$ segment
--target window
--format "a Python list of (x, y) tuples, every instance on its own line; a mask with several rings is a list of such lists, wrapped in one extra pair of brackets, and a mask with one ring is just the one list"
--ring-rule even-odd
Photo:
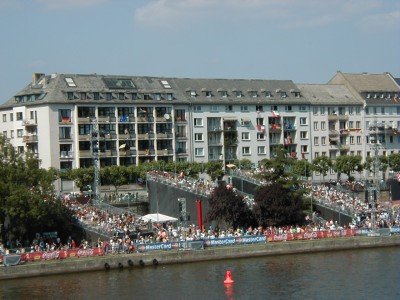
[(308, 153), (308, 145), (302, 145), (301, 148), (301, 153)]
[(319, 145), (319, 137), (314, 137), (314, 145)]
[(76, 85), (73, 80), (72, 78), (68, 77), (66, 77), (65, 80), (69, 88), (70, 87), (76, 87)]
[(354, 136), (350, 136), (349, 139), (350, 137), (350, 142), (349, 140), (350, 144), (354, 144)]
[(363, 156), (362, 155), (361, 153), (363, 152), (359, 150), (358, 152), (357, 150), (357, 155), (359, 156)]
[(321, 121), (321, 130), (324, 131), (326, 130), (326, 122), (325, 121)]
[(20, 154), (23, 154), (24, 152), (24, 147), (22, 146), (18, 146), (17, 150), (18, 148), (17, 152)]
[(270, 98), (272, 97), (272, 93), (270, 91), (266, 91), (265, 93), (265, 97)]
[(315, 152), (314, 154), (314, 158), (320, 157), (319, 156), (319, 152)]
[(195, 133), (195, 141), (203, 141), (203, 133)]
[(21, 112), (17, 112), (16, 114), (16, 118), (17, 122), (18, 120), (22, 120), (23, 118), (23, 113)]
[(3, 131), (3, 135), (6, 139), (7, 137), (7, 131)]
[(325, 115), (325, 112), (326, 110), (324, 106), (321, 106), (320, 109), (320, 113), (321, 115)]
[(248, 147), (242, 147), (242, 155), (250, 155), (251, 154), (250, 151), (250, 147), (246, 146)]
[(322, 145), (326, 145), (326, 137), (321, 137), (321, 143)]
[(235, 94), (236, 92), (236, 97), (239, 98), (241, 98), (243, 95), (241, 91), (236, 91)]
[(307, 139), (308, 138), (307, 135), (307, 131), (301, 131), (300, 134), (300, 138), (303, 139)]
[(5, 114), (2, 115), (3, 122), (7, 122), (7, 115)]
[(316, 132), (318, 129), (318, 122), (314, 121), (316, 122), (313, 122), (313, 127)]
[(326, 158), (327, 155), (325, 151), (324, 150), (321, 154), (321, 156), (325, 156)]
[(60, 140), (65, 139), (70, 139), (72, 138), (71, 133), (71, 127), (60, 127), (59, 130), (59, 138)]
[(348, 109), (349, 111), (349, 115), (353, 115), (354, 113), (354, 108), (353, 107), (349, 107)]
[(242, 140), (250, 140), (250, 133), (248, 132), (242, 132)]
[(14, 130), (10, 130), (10, 138), (14, 138)]
[(203, 126), (203, 119), (201, 118), (194, 118), (194, 126)]
[(232, 105), (229, 105), (225, 106), (225, 111), (233, 111), (233, 106)]
[(354, 122), (353, 121), (349, 121), (349, 129), (353, 129), (354, 127)]
[(106, 93), (106, 100), (110, 101), (111, 99), (112, 101), (112, 93)]
[(226, 98), (228, 95), (227, 91), (220, 91), (220, 93), (221, 97)]
[(194, 98), (195, 97), (197, 96), (196, 91), (190, 91), (190, 97)]
[(165, 95), (165, 99), (170, 101), (173, 100), (173, 94), (171, 93), (166, 93)]
[(361, 136), (357, 136), (356, 139), (358, 145), (362, 144), (361, 143)]
[(381, 114), (385, 114), (385, 107), (381, 107)]
[(299, 107), (299, 111), (307, 111), (307, 106), (303, 105), (300, 105)]
[(74, 93), (72, 92), (67, 92), (67, 99), (70, 100), (74, 100)]
[(265, 150), (265, 146), (258, 146), (257, 150), (258, 154), (262, 155), (266, 154)]
[(246, 105), (242, 105), (241, 107), (241, 111), (248, 111), (248, 106)]
[(307, 118), (305, 117), (301, 117), (300, 120), (300, 125), (304, 125), (302, 126), (307, 125)]
[(281, 91), (280, 94), (281, 98), (286, 98), (287, 97), (287, 93), (283, 91)]
[(361, 122), (360, 121), (356, 121), (356, 128), (359, 129), (361, 128)]
[(96, 100), (100, 100), (100, 93), (98, 92), (94, 92), (93, 95), (93, 99)]
[(195, 148), (195, 156), (204, 156), (204, 148)]
[(313, 107), (313, 114), (316, 115), (318, 114), (318, 107)]
[(193, 106), (193, 111), (202, 111), (202, 107), (200, 105), (197, 105)]
[(87, 95), (86, 92), (81, 92), (80, 95), (80, 99), (82, 100), (86, 100), (87, 99)]
[(205, 91), (205, 94), (207, 98), (211, 98), (212, 96), (212, 92), (210, 91)]
[(276, 105), (272, 105), (271, 107), (271, 111), (278, 111), (278, 106)]
[(213, 105), (210, 107), (210, 111), (213, 112), (218, 112), (218, 110), (219, 110), (217, 105)]
[(251, 96), (251, 97), (256, 98), (258, 97), (258, 95), (257, 91), (252, 91), (250, 92)]
[(256, 105), (256, 111), (259, 112), (263, 112), (263, 106), (261, 105)]
[(257, 135), (257, 140), (265, 140), (265, 134), (263, 133), (258, 132)]
[(291, 105), (287, 105), (286, 107), (285, 105), (285, 111), (290, 112), (292, 111), (292, 106)]
[(22, 137), (23, 135), (23, 130), (22, 129), (18, 129), (17, 132), (17, 137)]
[(13, 122), (14, 117), (13, 119), (13, 113), (10, 113), (10, 122)]

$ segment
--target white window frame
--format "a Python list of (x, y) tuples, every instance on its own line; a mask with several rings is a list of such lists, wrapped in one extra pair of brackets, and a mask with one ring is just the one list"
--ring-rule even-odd
[(250, 132), (245, 131), (247, 132), (242, 132), (242, 135), (241, 136), (243, 141), (249, 141), (250, 139)]
[(195, 140), (196, 142), (200, 142), (204, 141), (204, 137), (203, 133), (196, 133), (194, 134)]
[(299, 122), (300, 120), (300, 126), (307, 126), (308, 125), (307, 121), (307, 117), (300, 117)]
[(251, 155), (251, 151), (250, 146), (246, 146), (242, 147), (242, 155)]
[(204, 148), (195, 148), (195, 156), (198, 157), (204, 157)]
[(201, 118), (194, 118), (194, 126), (197, 127), (203, 127), (203, 119)]

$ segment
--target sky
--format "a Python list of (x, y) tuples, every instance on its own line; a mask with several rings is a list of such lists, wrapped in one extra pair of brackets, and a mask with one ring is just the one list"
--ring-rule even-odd
[(325, 83), (333, 77), (338, 70), (351, 73), (378, 73), (389, 72), (396, 77), (400, 77), (400, 0), (0, 0), (0, 103), (4, 103), (29, 83), (33, 73), (109, 74), (120, 75), (207, 78), (274, 79), (292, 80), (296, 83)]

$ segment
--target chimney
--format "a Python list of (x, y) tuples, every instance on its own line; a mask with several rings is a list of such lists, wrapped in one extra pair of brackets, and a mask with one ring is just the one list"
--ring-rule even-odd
[(37, 85), (40, 79), (44, 76), (46, 75), (43, 73), (33, 73), (32, 78), (32, 85)]

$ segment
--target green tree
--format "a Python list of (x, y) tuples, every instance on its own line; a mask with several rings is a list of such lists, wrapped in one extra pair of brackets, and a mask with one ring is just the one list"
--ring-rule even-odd
[(208, 199), (209, 207), (206, 216), (206, 222), (215, 222), (219, 225), (225, 225), (228, 227), (238, 228), (239, 227), (246, 227), (254, 224), (255, 220), (251, 210), (244, 201), (242, 196), (236, 193), (232, 188), (228, 188), (224, 184), (220, 184), (219, 186), (215, 188)]
[(5, 138), (0, 136), (0, 222), (2, 231), (0, 236), (4, 239), (8, 238), (13, 239), (18, 238), (21, 240), (32, 239), (36, 232), (51, 231), (57, 231), (63, 236), (71, 233), (74, 220), (70, 211), (64, 207), (56, 197), (54, 192), (53, 185), (57, 172), (53, 169), (46, 170), (39, 168), (40, 161), (28, 152), (24, 154), (18, 154), (12, 146)]
[(325, 177), (327, 176), (328, 172), (333, 165), (333, 163), (331, 159), (329, 157), (325, 156), (317, 156), (312, 162), (312, 166), (313, 170), (323, 175), (323, 181), (325, 181)]
[(70, 173), (71, 179), (72, 180), (74, 181), (76, 185), (80, 190), (82, 193), (88, 186), (92, 186), (92, 185), (94, 181), (94, 169), (95, 168), (91, 167), (90, 168), (86, 168), (72, 169)]
[(342, 156), (337, 157), (335, 162), (334, 167), (338, 175), (339, 180), (342, 173), (346, 174), (349, 180), (353, 182), (354, 178), (351, 174), (352, 172), (362, 170), (363, 166), (361, 162), (363, 158), (359, 155), (355, 156), (342, 155)]
[(123, 185), (128, 184), (129, 180), (129, 171), (128, 167), (124, 166), (119, 166), (115, 165), (113, 166), (106, 167), (102, 169), (101, 170), (101, 175), (107, 183), (113, 185), (113, 186), (115, 190), (115, 194), (118, 194), (118, 188)]
[(205, 169), (206, 173), (210, 176), (213, 181), (220, 179), (224, 176), (225, 172), (223, 169), (223, 163), (220, 161), (210, 161), (205, 164)]
[(400, 172), (400, 153), (393, 153), (388, 156), (388, 163), (390, 168), (395, 172)]
[(290, 190), (291, 189), (286, 188), (280, 184), (274, 182), (270, 184), (262, 186), (257, 190), (254, 198), (255, 202), (253, 210), (256, 218), (259, 224), (264, 227), (271, 226), (278, 226), (302, 224), (304, 221), (304, 216), (302, 210), (303, 200), (301, 195)]
[(304, 160), (295, 160), (293, 163), (293, 169), (292, 174), (296, 175), (298, 177), (310, 177), (312, 172), (312, 164), (307, 161), (308, 160), (302, 159)]

